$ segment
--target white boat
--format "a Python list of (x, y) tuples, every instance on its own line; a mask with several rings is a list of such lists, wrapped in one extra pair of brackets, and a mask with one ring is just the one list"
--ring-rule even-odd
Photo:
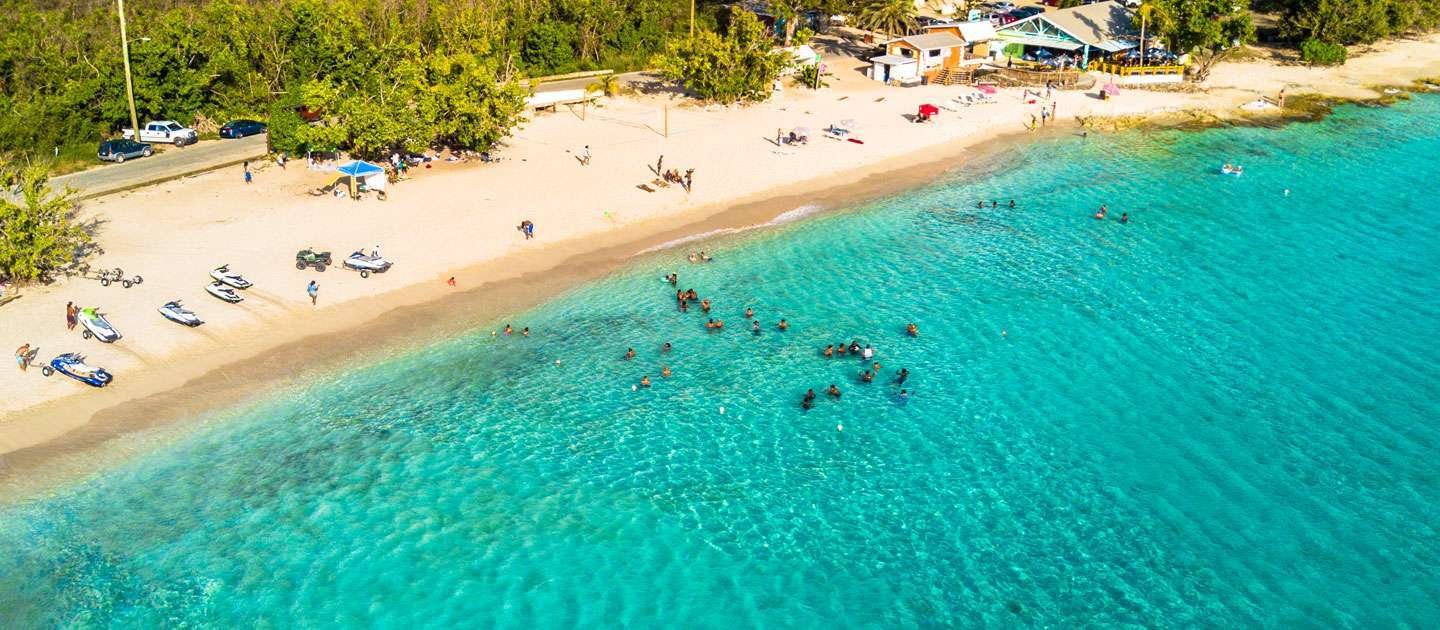
[(77, 318), (83, 328), (82, 337), (86, 339), (94, 338), (105, 343), (112, 343), (120, 339), (121, 335), (95, 307), (81, 309)]
[(377, 255), (373, 254), (368, 255), (359, 250), (350, 255), (342, 262), (346, 268), (357, 270), (362, 278), (368, 278), (371, 273), (383, 273), (391, 267), (392, 263)]
[(234, 289), (219, 282), (215, 282), (208, 285), (205, 290), (214, 297), (230, 303), (237, 303), (244, 300)]
[(252, 283), (246, 279), (241, 274), (229, 270), (227, 265), (222, 265), (210, 272), (210, 276), (218, 282), (237, 289), (246, 289), (251, 287)]
[(1227, 164), (1222, 166), (1220, 170), (1221, 174), (1239, 176), (1243, 174), (1243, 167), (1238, 165), (1233, 165)]
[(180, 300), (176, 300), (167, 303), (162, 306), (158, 310), (166, 319), (190, 327), (196, 327), (205, 323), (194, 312), (184, 308)]

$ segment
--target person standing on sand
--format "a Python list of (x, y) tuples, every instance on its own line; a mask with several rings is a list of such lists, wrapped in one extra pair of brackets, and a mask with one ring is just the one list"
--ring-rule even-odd
[(581, 154), (580, 159), (582, 165), (588, 166), (592, 158), (592, 154), (588, 145), (585, 145), (583, 149)]
[(693, 183), (693, 173), (695, 169), (691, 168), (686, 170), (684, 177), (684, 187), (687, 193), (691, 192)]
[(73, 330), (77, 324), (77, 316), (78, 308), (71, 302), (67, 302), (66, 309), (66, 314), (67, 330)]
[(313, 280), (311, 280), (308, 285), (306, 291), (312, 302), (312, 306), (315, 306), (317, 303), (319, 286), (317, 282)]
[(15, 355), (18, 367), (23, 371), (21, 372), (27, 371), (29, 362), (30, 360), (31, 348), (29, 343), (25, 343), (16, 350)]
[(662, 153), (658, 159), (655, 168), (655, 173), (658, 175), (663, 173), (663, 161), (664, 157)]
[(244, 181), (248, 186), (252, 181), (252, 174), (249, 168), (249, 164), (248, 160), (244, 161), (242, 166), (244, 173)]
[(1050, 116), (1051, 120), (1056, 119), (1056, 114), (1058, 110), (1058, 101), (1052, 101), (1051, 108)]

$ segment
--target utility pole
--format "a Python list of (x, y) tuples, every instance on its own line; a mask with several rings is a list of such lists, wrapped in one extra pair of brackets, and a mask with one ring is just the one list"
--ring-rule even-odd
[(126, 30), (125, 13), (123, 0), (117, 0), (124, 69), (125, 75), (127, 97), (129, 108), (130, 120), (132, 124), (133, 137), (136, 142), (140, 141), (140, 131), (133, 93), (133, 87), (128, 46), (128, 38)]
[(690, 37), (694, 37), (695, 21), (695, 8), (696, 0), (691, 0), (690, 5)]

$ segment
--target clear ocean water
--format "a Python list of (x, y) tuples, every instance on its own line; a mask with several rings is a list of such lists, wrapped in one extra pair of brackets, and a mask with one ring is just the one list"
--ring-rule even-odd
[[(1287, 127), (1075, 137), (1029, 146), (903, 195), (714, 243), (715, 263), (691, 266), (680, 252), (661, 253), (510, 320), (535, 334), (491, 340), (489, 328), (340, 376), (304, 383), (52, 497), (0, 511), (0, 627), (886, 627), (1434, 627), (1440, 624), (1440, 208), (1440, 98), (1381, 109), (1346, 108), (1324, 122)], [(681, 315), (660, 275), (671, 270), (714, 303), (728, 330), (707, 334), (698, 308)], [(856, 358), (820, 358), (823, 345), (856, 339), (876, 347), (882, 378), (862, 385)], [(906, 404), (891, 380), (899, 367), (911, 371)], [(742, 322), (749, 306), (765, 326), (757, 337)], [(1243, 178), (1217, 174), (1224, 161), (1243, 163)], [(806, 387), (821, 393), (814, 410), (799, 407)], [(1090, 218), (1100, 202), (1112, 208), (1109, 221)], [(838, 403), (822, 393), (833, 382), (845, 392)], [(977, 199), (1001, 199), (1001, 208), (976, 209)], [(631, 390), (648, 373), (655, 386)]]

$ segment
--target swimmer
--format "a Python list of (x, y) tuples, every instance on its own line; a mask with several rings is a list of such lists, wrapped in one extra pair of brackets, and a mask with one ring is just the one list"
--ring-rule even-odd
[(661, 374), (663, 378), (669, 378), (672, 374), (671, 369), (667, 366), (662, 366)]
[(982, 209), (986, 206), (983, 200), (977, 202), (977, 209)]
[(813, 389), (808, 389), (804, 396), (803, 400), (807, 402), (812, 401), (816, 398), (816, 395)]
[(874, 354), (873, 348), (866, 344), (862, 353), (862, 357), (867, 361), (873, 358)]
[(822, 350), (822, 355), (826, 358), (833, 358), (834, 354), (834, 345), (828, 345)]
[(712, 261), (713, 259), (712, 257), (707, 255), (702, 251), (700, 255), (701, 260), (707, 263)]
[(682, 299), (678, 304), (680, 312), (684, 313), (688, 313), (688, 302)]
[(705, 299), (701, 301), (702, 312), (708, 313), (711, 309), (711, 303), (709, 299)]
[(878, 375), (881, 371), (881, 362), (874, 362), (872, 366), (872, 370)]
[(521, 332), (522, 336), (524, 337), (528, 337), (530, 332), (528, 327), (524, 327)]
[(662, 347), (661, 353), (669, 353), (672, 349), (672, 344), (669, 342), (665, 342)]
[(869, 370), (865, 370), (860, 373), (860, 380), (865, 383), (869, 383), (873, 382), (874, 375)]
[(991, 205), (992, 208), (998, 208), (998, 201), (994, 200), (992, 200)]
[(633, 348), (629, 348), (625, 354), (624, 357), (625, 360), (633, 360), (637, 354)]
[(678, 273), (672, 273), (666, 276), (666, 281), (674, 287), (678, 282)]
[(789, 326), (786, 319), (782, 318), (777, 325), (778, 329), (782, 331), (788, 330)]
[(1120, 219), (1120, 223), (1124, 224), (1128, 223), (1128, 213), (1123, 213), (1122, 211), (1122, 215)]
[(507, 336), (511, 334), (513, 329), (512, 329), (511, 325), (507, 324), (504, 328), (503, 333)]
[(651, 382), (647, 374), (641, 378), (639, 384), (643, 387), (651, 387)]
[(898, 372), (896, 380), (897, 384), (903, 384), (908, 379), (909, 373), (907, 368), (903, 368)]
[(827, 390), (827, 394), (832, 397), (837, 399), (841, 399), (841, 391), (836, 385), (832, 383)]
[(693, 288), (686, 290), (686, 299), (690, 301), (698, 301), (699, 299), (697, 292)]
[(752, 324), (752, 332), (755, 336), (761, 334), (761, 329), (758, 320), (754, 320)]
[(906, 328), (907, 334), (912, 337), (918, 337), (918, 326), (914, 323), (909, 323)]
[(753, 308), (748, 307), (745, 311), (745, 317), (748, 319), (754, 319), (754, 313)]
[(860, 345), (858, 344), (858, 340), (853, 340), (849, 346), (849, 352), (852, 354), (858, 354), (861, 349)]
[(812, 409), (814, 404), (812, 399), (808, 399), (802, 400), (802, 409), (807, 410)]
[(1012, 198), (1009, 202), (1009, 208), (1014, 209), (1016, 208), (1016, 201)]
[(716, 324), (715, 320), (712, 318), (706, 322), (705, 327), (708, 329), (714, 329), (718, 327)]
[(838, 355), (843, 356), (847, 353), (847, 346), (842, 342), (836, 346), (836, 350)]
[(903, 404), (908, 403), (909, 395), (907, 390), (902, 389), (898, 397), (898, 402)]
[(688, 257), (689, 263), (694, 263), (698, 262), (698, 258), (697, 253), (691, 252)]
[(724, 324), (723, 320), (716, 320), (715, 324), (715, 328), (718, 329), (723, 329), (724, 325)]

